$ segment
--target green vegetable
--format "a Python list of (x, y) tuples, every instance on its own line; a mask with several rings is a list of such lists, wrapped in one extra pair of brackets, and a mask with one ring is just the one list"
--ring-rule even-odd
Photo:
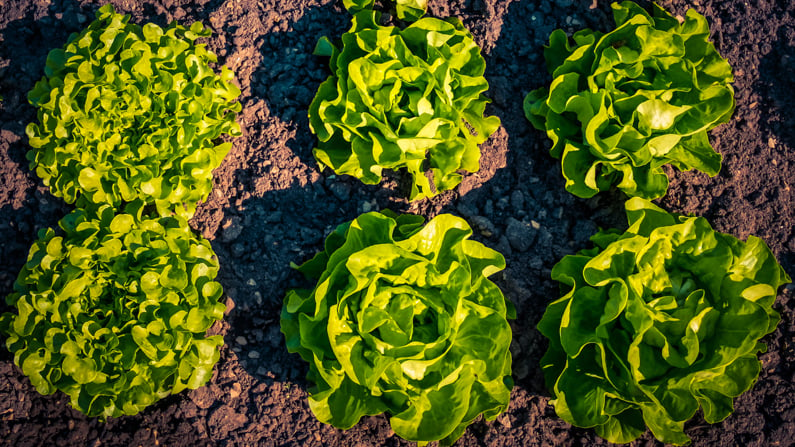
[(352, 13), (355, 13), (364, 10), (371, 10), (374, 6), (375, 0), (343, 0), (343, 5), (346, 9)]
[(6, 346), (15, 356), (15, 361), (39, 392), (46, 395), (59, 390), (68, 395), (74, 408), (89, 416), (112, 417), (135, 414), (159, 399), (187, 388), (197, 389), (210, 379), (213, 366), (219, 358), (218, 347), (224, 343), (222, 337), (203, 335), (213, 322), (222, 318), (225, 306), (218, 301), (223, 289), (215, 280), (218, 264), (210, 244), (195, 237), (184, 219), (178, 216), (150, 219), (141, 217), (141, 208), (131, 205), (119, 215), (110, 205), (101, 205), (94, 211), (79, 208), (61, 220), (62, 236), (52, 229), (41, 231), (14, 286), (14, 292), (6, 298), (8, 304), (16, 308), (16, 314), (6, 313), (0, 316), (0, 333), (7, 335)]
[[(395, 0), (395, 8), (398, 19), (408, 21), (415, 21), (422, 17), (427, 12), (427, 0)], [(343, 4), (346, 9), (352, 13), (356, 13), (363, 10), (372, 10), (374, 6), (375, 0), (343, 0)]]
[(420, 19), (427, 11), (427, 0), (396, 0), (396, 14), (398, 19), (408, 21), (415, 21)]
[[(462, 180), (461, 170), (475, 173), (479, 168), (479, 146), (500, 126), (499, 118), (482, 116), (488, 101), (483, 94), (489, 86), (484, 77), (485, 61), (471, 35), (457, 18), (445, 20), (424, 18), (403, 29), (378, 25), (379, 13), (365, 10), (354, 15), (351, 29), (342, 36), (341, 49), (325, 38), (319, 41), (314, 53), (331, 57), (330, 66), (333, 73), (320, 87), (309, 109), (310, 128), (318, 136), (319, 142), (313, 153), (321, 167), (328, 166), (336, 173), (352, 175), (367, 184), (377, 184), (381, 179), (382, 169), (406, 168), (413, 178), (410, 200), (433, 196), (440, 191), (452, 189)], [(432, 180), (425, 175), (429, 167)]]
[(612, 5), (617, 29), (606, 34), (587, 29), (574, 33), (572, 46), (562, 30), (553, 31), (544, 54), (553, 79), (551, 86), (533, 91), (525, 99), (525, 115), (537, 129), (546, 131), (553, 143), (550, 155), (560, 159), (567, 190), (576, 196), (588, 198), (615, 185), (628, 195), (651, 199), (664, 196), (668, 186), (668, 179), (661, 166), (668, 163), (681, 170), (698, 169), (713, 177), (720, 170), (721, 156), (713, 150), (708, 140), (707, 131), (729, 120), (734, 108), (733, 78), (731, 68), (709, 41), (709, 28), (705, 18), (693, 10), (688, 10), (682, 25), (655, 3), (652, 16), (631, 1)]
[(197, 22), (188, 29), (173, 23), (165, 30), (154, 24), (140, 26), (128, 23), (129, 16), (117, 15), (111, 5), (104, 5), (96, 14), (97, 19), (79, 34), (73, 34), (64, 49), (55, 49), (48, 55), (45, 76), (28, 95), (29, 102), (38, 108), (38, 123), (28, 124), (27, 133), (33, 150), (28, 153), (31, 166), (55, 195), (81, 207), (89, 203), (107, 203), (117, 207), (137, 199), (155, 204), (160, 215), (166, 216), (176, 212), (187, 218), (193, 214), (199, 201), (206, 199), (212, 186), (212, 173), (231, 147), (231, 143), (217, 143), (221, 134), (240, 135), (241, 131), (234, 118), (242, 106), (233, 102), (241, 91), (232, 83), (233, 73), (225, 66), (217, 76), (208, 64), (218, 59), (201, 44), (194, 44), (197, 38), (210, 35), (210, 31)]
[(704, 218), (673, 215), (638, 197), (627, 201), (628, 231), (602, 231), (591, 238), (597, 247), (563, 258), (551, 272), (567, 294), (550, 304), (537, 328), (551, 341), (541, 363), (548, 386), (554, 393), (553, 404), (559, 417), (578, 427), (594, 427), (598, 435), (616, 443), (628, 443), (642, 434), (648, 426), (654, 436), (664, 443), (683, 444), (691, 440), (683, 431), (684, 424), (701, 406), (706, 422), (717, 423), (733, 412), (732, 399), (752, 387), (761, 369), (756, 354), (767, 348), (759, 339), (774, 331), (780, 317), (772, 308), (778, 287), (791, 281), (763, 241), (751, 235), (745, 243), (729, 235), (715, 232)]
[(422, 443), (439, 440), (450, 445), (480, 413), (490, 420), (506, 409), (512, 387), (510, 345), (512, 332), (505, 318), (514, 318), (514, 310), (498, 288), (487, 277), (504, 268), (504, 258), (497, 252), (468, 239), (472, 231), (463, 219), (448, 214), (435, 217), (423, 229), (421, 216), (371, 213), (339, 226), (326, 240), (325, 250), (297, 269), (318, 282), (313, 290), (290, 290), (282, 308), (281, 325), (289, 351), (299, 353), (310, 365), (308, 379), (316, 384), (309, 397), (309, 406), (320, 421), (344, 429), (352, 427), (363, 416), (389, 412), (391, 427), (400, 437)]

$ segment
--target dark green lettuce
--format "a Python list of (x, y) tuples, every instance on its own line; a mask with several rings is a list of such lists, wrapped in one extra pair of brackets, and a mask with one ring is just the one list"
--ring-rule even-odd
[(549, 339), (549, 349), (540, 361), (558, 416), (578, 427), (594, 427), (597, 434), (612, 442), (625, 443), (637, 438), (648, 426), (654, 436), (664, 443), (687, 444), (690, 438), (683, 432), (683, 425), (701, 408), (706, 422), (717, 423), (733, 412), (733, 398), (752, 387), (761, 369), (757, 354), (767, 348), (759, 339), (775, 330), (780, 315), (772, 308), (779, 286), (791, 281), (762, 240), (750, 235), (746, 243), (713, 230), (705, 218), (673, 215), (640, 198), (630, 199), (626, 205), (629, 227), (626, 232), (602, 231), (591, 238), (597, 247), (564, 258), (552, 269), (552, 277), (561, 283), (566, 295), (550, 304), (537, 328)]
[(554, 31), (544, 52), (553, 80), (549, 88), (541, 88), (527, 95), (524, 106), (526, 116), (537, 129), (546, 131), (553, 143), (551, 156), (560, 158), (566, 189), (574, 195), (586, 198), (616, 186), (628, 195), (651, 199), (665, 196), (669, 180), (661, 166), (669, 164), (680, 170), (698, 169), (713, 177), (720, 170), (721, 156), (712, 149), (706, 132), (729, 120), (734, 110), (733, 78), (730, 65), (718, 53), (709, 39), (709, 27), (705, 18), (693, 10), (688, 10), (684, 22), (680, 23), (655, 3), (652, 16), (633, 2), (613, 3), (616, 29), (606, 34), (588, 29), (576, 32), (571, 43), (562, 30)]
[[(318, 42), (315, 54), (330, 56), (331, 76), (321, 84), (309, 110), (310, 127), (320, 140), (313, 153), (321, 167), (329, 166), (335, 173), (354, 176), (367, 184), (377, 184), (381, 179), (383, 169), (406, 168), (413, 179), (410, 200), (425, 198), (455, 187), (462, 179), (461, 171), (476, 172), (479, 168), (479, 147), (500, 125), (498, 117), (483, 117), (487, 100), (483, 94), (489, 87), (484, 77), (485, 61), (471, 35), (459, 20), (452, 18), (445, 21), (433, 18), (423, 18), (404, 29), (378, 25), (379, 12), (364, 10), (354, 15), (351, 29), (342, 36), (340, 48), (324, 38)], [(432, 179), (425, 175), (429, 168)]]
[(187, 388), (197, 389), (210, 379), (224, 338), (204, 335), (212, 323), (222, 318), (225, 306), (217, 301), (222, 293), (221, 285), (214, 281), (218, 271), (218, 263), (210, 244), (194, 235), (184, 219), (178, 216), (150, 219), (141, 217), (141, 209), (132, 205), (119, 214), (108, 204), (92, 210), (78, 209), (60, 220), (61, 234), (52, 229), (41, 231), (14, 286), (14, 292), (5, 299), (17, 312), (0, 315), (0, 333), (7, 336), (6, 345), (20, 368), (41, 394), (53, 394), (57, 389), (68, 395), (73, 407), (89, 416), (112, 417), (135, 414), (159, 399)]
[(462, 218), (441, 214), (423, 226), (423, 217), (411, 215), (394, 216), (371, 212), (339, 227), (326, 238), (325, 249), (298, 269), (317, 283), (313, 290), (289, 290), (282, 309), (281, 324), (289, 352), (297, 352), (310, 366), (308, 378), (314, 384), (309, 397), (310, 408), (320, 421), (344, 429), (352, 427), (363, 416), (389, 412), (391, 426), (399, 437), (422, 443), (439, 440), (449, 445), (461, 436), (468, 425), (481, 414), (490, 421), (507, 407), (512, 386), (510, 346), (511, 330), (506, 319), (515, 313), (496, 285), (486, 278), (505, 267), (503, 255), (469, 239), (472, 230)]
[(211, 34), (197, 21), (189, 29), (173, 23), (165, 30), (151, 23), (142, 27), (128, 22), (130, 17), (116, 14), (111, 4), (98, 9), (96, 20), (80, 33), (71, 35), (64, 49), (55, 49), (48, 55), (45, 75), (28, 95), (29, 102), (38, 108), (38, 122), (29, 124), (26, 130), (33, 150), (28, 153), (31, 166), (55, 195), (80, 206), (90, 203), (120, 205), (139, 199), (154, 204), (162, 216), (176, 212), (188, 218), (194, 213), (197, 203), (207, 197), (212, 187), (212, 170), (217, 168), (232, 145), (217, 141), (221, 135), (240, 135), (241, 131), (234, 118), (242, 106), (234, 102), (241, 91), (232, 83), (233, 73), (223, 66), (219, 77), (208, 64), (217, 62), (216, 56), (194, 40)]

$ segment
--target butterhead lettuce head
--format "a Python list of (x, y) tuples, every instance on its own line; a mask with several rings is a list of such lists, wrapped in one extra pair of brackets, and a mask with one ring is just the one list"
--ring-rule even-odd
[(327, 239), (324, 250), (298, 269), (318, 282), (312, 290), (291, 290), (286, 296), (280, 321), (289, 352), (297, 352), (309, 365), (308, 379), (314, 383), (309, 399), (310, 408), (320, 421), (344, 429), (352, 427), (363, 416), (389, 412), (391, 426), (399, 437), (424, 444), (428, 441), (455, 442), (473, 420), (481, 414), (490, 420), (506, 409), (512, 385), (510, 352), (511, 330), (506, 319), (514, 314), (499, 289), (487, 277), (505, 267), (502, 255), (468, 238), (472, 231), (462, 218), (441, 214), (423, 226), (423, 217), (411, 215), (397, 216), (371, 212), (337, 228)]
[(704, 218), (672, 215), (643, 199), (633, 198), (625, 204), (630, 227), (625, 232), (603, 231), (592, 237), (596, 247), (562, 259), (552, 270), (552, 278), (560, 282), (565, 295), (549, 305), (537, 328), (549, 339), (549, 349), (540, 361), (557, 415), (578, 427), (594, 427), (597, 434), (614, 443), (631, 442), (648, 428), (663, 443), (682, 444), (690, 442), (682, 427), (701, 408), (708, 424), (724, 420), (733, 410), (733, 398), (750, 389), (761, 371), (757, 354), (766, 348), (759, 340), (775, 329), (780, 315), (772, 308), (779, 286), (791, 281), (762, 240), (750, 235), (745, 243), (729, 235), (715, 232)]
[(315, 54), (330, 56), (331, 76), (321, 84), (309, 110), (310, 127), (320, 140), (313, 153), (321, 167), (329, 166), (335, 173), (354, 176), (367, 184), (376, 184), (382, 179), (382, 170), (406, 168), (412, 179), (410, 200), (418, 200), (455, 187), (462, 179), (461, 171), (476, 172), (479, 168), (480, 151), (479, 147), (499, 126), (499, 118), (483, 116), (488, 101), (483, 94), (489, 87), (484, 77), (485, 61), (471, 35), (458, 19), (423, 18), (404, 29), (378, 25), (379, 12), (364, 10), (354, 15), (351, 29), (343, 35), (340, 47), (324, 38), (319, 41)]
[(553, 79), (550, 87), (536, 90), (527, 95), (524, 106), (526, 116), (537, 129), (544, 130), (552, 141), (551, 156), (560, 159), (566, 190), (577, 196), (586, 198), (615, 186), (628, 195), (651, 199), (665, 196), (669, 180), (661, 166), (669, 164), (681, 170), (697, 169), (713, 177), (720, 170), (721, 156), (713, 150), (708, 140), (707, 131), (729, 120), (734, 109), (733, 78), (730, 65), (718, 53), (709, 39), (709, 27), (705, 18), (693, 10), (689, 10), (683, 24), (655, 4), (652, 15), (631, 1), (612, 4), (617, 29), (606, 33), (586, 29), (575, 33), (571, 42), (562, 30), (554, 31), (544, 52)]

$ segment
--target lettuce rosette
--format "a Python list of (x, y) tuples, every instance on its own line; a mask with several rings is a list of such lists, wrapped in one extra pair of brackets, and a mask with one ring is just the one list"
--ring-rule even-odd
[(682, 23), (655, 4), (651, 15), (631, 1), (612, 4), (617, 29), (607, 33), (587, 29), (574, 33), (571, 44), (562, 29), (554, 31), (544, 52), (553, 80), (549, 88), (541, 88), (526, 95), (524, 107), (526, 116), (537, 129), (546, 131), (552, 142), (551, 155), (561, 161), (566, 190), (584, 199), (615, 186), (628, 195), (651, 199), (665, 196), (668, 186), (668, 179), (662, 167), (668, 163), (680, 170), (697, 169), (711, 176), (716, 175), (721, 165), (721, 157), (710, 145), (706, 132), (730, 119), (734, 109), (733, 78), (731, 68), (709, 40), (709, 27), (705, 18), (691, 9)]
[(142, 218), (140, 208), (130, 204), (121, 214), (107, 204), (93, 210), (77, 209), (60, 221), (61, 233), (49, 228), (40, 232), (6, 302), (17, 311), (0, 315), (0, 332), (7, 336), (6, 346), (15, 356), (15, 362), (39, 392), (47, 395), (59, 390), (68, 395), (74, 408), (89, 416), (110, 417), (135, 414), (159, 399), (187, 388), (195, 389), (207, 382), (220, 355), (217, 348), (224, 343), (221, 336), (204, 336), (211, 324), (222, 318), (225, 306), (218, 301), (222, 293), (221, 285), (214, 280), (218, 271), (218, 263), (209, 242), (195, 237), (182, 217)]
[(471, 35), (458, 19), (423, 18), (403, 29), (378, 24), (380, 14), (369, 9), (354, 14), (351, 29), (343, 35), (339, 47), (323, 37), (318, 43), (314, 54), (329, 56), (332, 75), (321, 84), (309, 110), (310, 127), (320, 140), (313, 152), (321, 168), (327, 166), (336, 173), (354, 176), (367, 184), (376, 184), (382, 179), (382, 170), (406, 168), (412, 179), (410, 199), (417, 200), (454, 188), (462, 179), (461, 171), (479, 171), (479, 147), (500, 125), (498, 117), (483, 117), (488, 100), (483, 94), (489, 87), (484, 77), (485, 61)]
[(176, 212), (187, 218), (192, 216), (199, 201), (206, 199), (212, 187), (212, 170), (218, 167), (232, 144), (217, 141), (224, 134), (236, 136), (242, 132), (234, 117), (241, 107), (235, 100), (241, 91), (232, 83), (233, 73), (224, 66), (218, 76), (208, 64), (217, 62), (216, 56), (194, 40), (211, 34), (197, 21), (189, 29), (173, 23), (165, 30), (154, 24), (139, 25), (128, 23), (130, 17), (116, 13), (110, 4), (98, 9), (95, 21), (79, 34), (73, 34), (64, 48), (51, 51), (47, 59), (45, 75), (28, 95), (29, 102), (37, 108), (38, 122), (29, 124), (26, 131), (33, 150), (28, 152), (31, 167), (55, 195), (80, 206), (92, 203), (119, 206), (137, 200), (155, 204), (160, 215), (166, 216)]
[(640, 198), (630, 199), (626, 205), (629, 227), (624, 233), (603, 230), (591, 238), (596, 247), (562, 259), (552, 270), (552, 277), (561, 283), (566, 295), (550, 304), (537, 328), (549, 339), (549, 349), (540, 361), (557, 415), (578, 427), (594, 427), (598, 435), (616, 443), (631, 442), (649, 428), (654, 436), (664, 443), (685, 444), (691, 441), (682, 428), (700, 407), (707, 423), (717, 423), (733, 412), (733, 398), (750, 389), (759, 375), (761, 365), (756, 355), (767, 348), (759, 339), (774, 331), (780, 315), (772, 308), (779, 286), (791, 281), (763, 240), (749, 235), (747, 243), (713, 230), (705, 218), (673, 215)]
[(511, 330), (506, 318), (513, 318), (514, 310), (496, 285), (486, 278), (505, 267), (503, 256), (477, 242), (468, 240), (472, 230), (463, 219), (450, 215), (439, 215), (423, 227), (423, 217), (370, 212), (340, 226), (326, 238), (325, 250), (298, 268), (317, 283), (313, 290), (290, 290), (285, 298), (280, 322), (289, 352), (297, 352), (309, 365), (308, 379), (314, 383), (309, 399), (310, 408), (320, 421), (344, 429), (354, 426), (362, 416), (389, 412), (392, 429), (402, 438), (422, 443), (438, 440), (449, 445), (461, 436), (469, 424), (480, 415), (492, 420), (507, 407), (512, 386), (510, 352)]

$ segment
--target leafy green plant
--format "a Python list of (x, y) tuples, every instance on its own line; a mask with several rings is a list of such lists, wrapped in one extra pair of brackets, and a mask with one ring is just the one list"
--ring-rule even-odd
[(701, 406), (706, 422), (717, 423), (733, 412), (733, 398), (751, 388), (761, 369), (756, 354), (767, 348), (759, 339), (774, 330), (780, 317), (772, 308), (778, 287), (790, 281), (764, 241), (751, 235), (745, 243), (729, 235), (715, 232), (704, 218), (673, 215), (638, 197), (625, 203), (630, 227), (623, 233), (603, 230), (591, 238), (597, 247), (564, 258), (552, 269), (552, 277), (561, 283), (566, 295), (550, 304), (537, 328), (551, 341), (541, 364), (558, 416), (578, 427), (594, 427), (597, 434), (612, 442), (623, 443), (637, 438), (648, 426), (655, 438), (676, 445), (690, 442), (683, 430), (684, 424)]
[(310, 364), (308, 378), (315, 384), (309, 395), (309, 406), (320, 421), (344, 429), (352, 427), (363, 416), (389, 412), (394, 432), (407, 440), (454, 442), (480, 413), (490, 420), (506, 409), (512, 384), (510, 351), (511, 331), (506, 319), (515, 313), (498, 288), (487, 277), (505, 267), (503, 256), (477, 242), (468, 239), (472, 231), (463, 219), (450, 215), (439, 215), (423, 227), (423, 217), (370, 212), (340, 226), (326, 238), (325, 249), (297, 269), (318, 282), (312, 290), (289, 290), (282, 309), (281, 324), (289, 352), (296, 352)]
[[(339, 47), (323, 37), (318, 43), (314, 54), (329, 56), (332, 75), (321, 84), (309, 110), (310, 129), (318, 136), (319, 142), (313, 153), (321, 167), (328, 166), (336, 173), (352, 175), (368, 185), (381, 181), (382, 170), (405, 168), (413, 178), (410, 199), (414, 200), (435, 195), (440, 191), (452, 189), (462, 180), (461, 170), (475, 173), (479, 168), (479, 147), (500, 125), (498, 117), (483, 117), (487, 100), (483, 94), (489, 87), (484, 77), (485, 61), (471, 35), (458, 19), (423, 18), (404, 29), (378, 25), (380, 14), (369, 9), (354, 14), (351, 30), (343, 35)], [(429, 167), (432, 179), (425, 175)]]
[(574, 33), (572, 45), (562, 30), (553, 31), (544, 53), (553, 80), (549, 88), (541, 88), (526, 95), (524, 107), (526, 116), (537, 129), (546, 131), (552, 141), (551, 156), (560, 158), (567, 191), (586, 199), (615, 185), (628, 195), (651, 199), (665, 196), (669, 180), (661, 167), (668, 163), (681, 170), (698, 169), (713, 177), (720, 170), (721, 156), (712, 149), (706, 132), (730, 119), (734, 106), (733, 78), (729, 64), (718, 53), (709, 39), (709, 28), (705, 17), (689, 9), (682, 25), (655, 3), (652, 16), (632, 2), (612, 3), (616, 29), (605, 34), (587, 29)]
[[(399, 20), (415, 21), (422, 17), (427, 12), (427, 0), (394, 0), (395, 11)], [(375, 4), (375, 0), (343, 0), (343, 4), (346, 9), (352, 13), (356, 13), (363, 10), (372, 10)]]
[(41, 231), (14, 286), (14, 292), (5, 299), (17, 312), (0, 315), (0, 332), (8, 336), (6, 346), (15, 356), (15, 361), (39, 392), (46, 395), (59, 390), (68, 395), (74, 408), (90, 416), (110, 417), (135, 414), (159, 399), (187, 388), (196, 389), (211, 377), (213, 366), (219, 358), (218, 346), (224, 344), (221, 336), (204, 336), (213, 322), (222, 318), (225, 306), (218, 302), (223, 290), (215, 279), (219, 265), (207, 240), (196, 238), (182, 217), (141, 218), (141, 206), (130, 205), (119, 214), (108, 204), (91, 210), (77, 209), (60, 221), (63, 236), (50, 229)]
[(241, 91), (232, 83), (233, 73), (224, 66), (218, 76), (208, 64), (217, 60), (215, 55), (194, 40), (210, 35), (210, 31), (197, 22), (188, 29), (173, 23), (165, 30), (154, 24), (140, 26), (128, 23), (130, 17), (116, 14), (111, 5), (104, 5), (96, 14), (97, 19), (79, 34), (73, 34), (64, 48), (50, 51), (44, 75), (27, 97), (38, 110), (38, 123), (28, 124), (27, 131), (32, 149), (28, 154), (31, 166), (55, 195), (70, 203), (107, 203), (117, 207), (137, 199), (154, 204), (162, 216), (176, 212), (187, 218), (193, 214), (199, 201), (206, 199), (212, 186), (212, 173), (231, 147), (230, 143), (216, 144), (221, 134), (240, 135), (241, 131), (234, 118), (242, 106), (234, 101)]

